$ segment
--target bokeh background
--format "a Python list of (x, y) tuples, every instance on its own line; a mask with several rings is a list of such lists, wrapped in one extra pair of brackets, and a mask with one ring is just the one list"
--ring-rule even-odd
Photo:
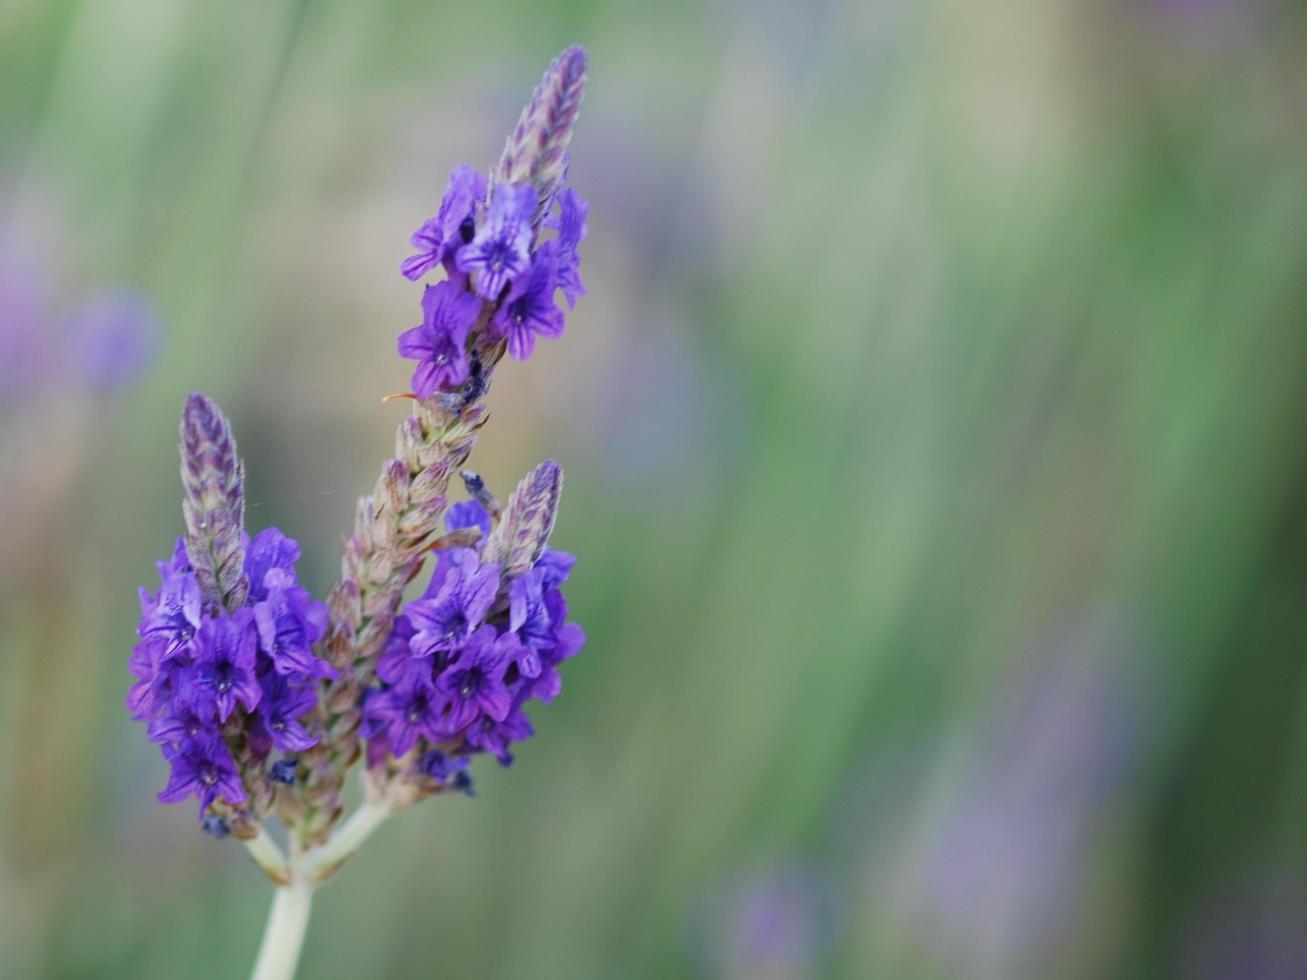
[(327, 0), (4, 0), (0, 24), (0, 976), (239, 978), (251, 965), (271, 893), (238, 846), (202, 836), (190, 808), (155, 803), (166, 765), (122, 707), (137, 597), (181, 527), (174, 438), (181, 399), (199, 387), (226, 406), (247, 461), (251, 527), (276, 523), (302, 542), (306, 583), (324, 595), (358, 494), (369, 489), (405, 407), (379, 398), (408, 383), (393, 337), (417, 320), (418, 290), (396, 271), (455, 163), (490, 164), (547, 60), (574, 40), (589, 47), (592, 83), (573, 151), (572, 181), (592, 203), (583, 299), (563, 339), (500, 371), (475, 465), (501, 493), (546, 454), (569, 474), (555, 542), (582, 557), (569, 592), (591, 640), (511, 771), (478, 763), (479, 798), (434, 800), (393, 820), (316, 900), (302, 977), (781, 978), (1307, 977), (1307, 18), (1286, 0), (872, 0), (475, 3)]

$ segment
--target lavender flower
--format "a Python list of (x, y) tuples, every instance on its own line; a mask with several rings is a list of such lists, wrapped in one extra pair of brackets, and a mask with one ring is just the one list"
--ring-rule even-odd
[[(257, 723), (259, 734), (264, 734), (273, 747), (284, 752), (302, 752), (316, 744), (318, 739), (308, 731), (303, 721), (313, 710), (318, 700), (312, 687), (293, 684), (284, 676), (274, 671), (265, 674), (259, 679), (262, 695)], [(282, 760), (280, 764), (294, 766), (296, 759)]]
[(397, 348), (401, 356), (419, 361), (413, 380), (414, 393), (421, 398), (429, 398), (442, 388), (454, 388), (467, 379), (470, 365), (466, 345), (469, 333), (480, 311), (480, 304), (475, 296), (461, 290), (451, 280), (427, 287), (422, 300), (423, 322), (400, 335)]
[(426, 221), (412, 237), (412, 243), (419, 251), (404, 261), (400, 271), (411, 280), (416, 280), (446, 259), (452, 249), (472, 241), (475, 225), (475, 204), (485, 196), (487, 180), (483, 174), (466, 165), (460, 165), (452, 171), (437, 215)]
[(201, 818), (206, 810), (220, 797), (229, 803), (238, 804), (245, 802), (247, 794), (229, 751), (220, 738), (202, 736), (187, 740), (177, 745), (164, 746), (164, 753), (171, 765), (171, 772), (167, 787), (157, 795), (162, 802), (177, 803), (193, 795), (199, 797)]
[(250, 611), (243, 609), (229, 616), (206, 619), (197, 635), (195, 686), (200, 697), (211, 699), (217, 711), (219, 721), (224, 722), (231, 716), (238, 702), (248, 711), (253, 711), (259, 703), (262, 692), (255, 674), (257, 640)]
[(500, 764), (506, 767), (512, 764), (513, 756), (508, 750), (511, 744), (527, 739), (534, 734), (534, 729), (528, 716), (520, 709), (512, 712), (500, 721), (496, 721), (490, 714), (484, 715), (474, 724), (470, 726), (465, 735), (468, 745), (474, 749), (494, 756)]
[(265, 584), (268, 572), (274, 569), (293, 571), (300, 557), (300, 550), (297, 542), (283, 534), (277, 527), (268, 527), (254, 537), (247, 550), (246, 567), (251, 586), (250, 597), (255, 603), (267, 598), (268, 590)]
[(483, 620), (495, 598), (499, 587), (499, 565), (481, 565), (477, 551), (461, 548), (442, 552), (426, 598), (409, 604), (405, 614), (417, 631), (410, 642), (410, 648), (415, 656), (423, 657), (452, 649), (468, 638)]
[(531, 185), (499, 184), (494, 188), (486, 220), (471, 242), (459, 249), (455, 262), (458, 271), (471, 275), (478, 295), (488, 301), (495, 301), (507, 285), (526, 270), (530, 263), (530, 248), (533, 236), (531, 222), (536, 204), (536, 191)]
[(486, 626), (472, 634), (448, 669), (437, 678), (436, 687), (449, 698), (449, 730), (452, 734), (469, 725), (483, 713), (496, 721), (503, 721), (512, 707), (512, 697), (503, 680), (510, 665), (522, 654), (521, 644), (512, 633), (498, 634), (494, 627)]
[(328, 619), (325, 607), (312, 599), (307, 589), (299, 586), (292, 572), (284, 568), (272, 568), (265, 575), (262, 588), (267, 597), (252, 608), (261, 644), (276, 671), (282, 674), (294, 674), (309, 679), (334, 675), (335, 671), (325, 662), (315, 656), (312, 647), (325, 633)]
[(576, 300), (587, 293), (580, 275), (579, 244), (588, 234), (587, 217), (590, 206), (571, 188), (566, 188), (559, 196), (560, 214), (556, 217), (550, 215), (545, 218), (545, 226), (557, 229), (558, 235), (555, 241), (557, 256), (557, 283), (564, 293), (570, 310), (575, 308)]
[(528, 273), (516, 280), (492, 321), (495, 337), (507, 339), (509, 355), (520, 361), (528, 359), (533, 351), (536, 334), (551, 339), (560, 338), (564, 329), (564, 315), (556, 306), (553, 298), (559, 284), (555, 272), (555, 261), (552, 248), (543, 247), (536, 255)]
[(491, 530), (491, 519), (485, 508), (478, 502), (474, 500), (459, 502), (449, 507), (445, 513), (444, 520), (447, 531), (453, 531), (468, 528), (477, 528), (480, 532), (482, 541), (489, 537)]
[(145, 590), (141, 590), (142, 617), (140, 635), (145, 640), (163, 640), (165, 644), (162, 653), (164, 659), (170, 658), (189, 647), (201, 625), (202, 595), (198, 581), (191, 570), (175, 571), (162, 569), (163, 583), (157, 595), (152, 597)]
[[(585, 291), (578, 268), (588, 208), (574, 191), (564, 189), (568, 147), (585, 86), (585, 54), (571, 47), (549, 66), (491, 178), (462, 166), (452, 172), (438, 212), (412, 236), (417, 250), (401, 267), (413, 281), (442, 266), (448, 277), (423, 291), (423, 321), (397, 338), (398, 353), (418, 362), (413, 377), (413, 412), (397, 430), (394, 457), (384, 463), (371, 493), (358, 500), (338, 579), (325, 604), (315, 601), (297, 578), (298, 544), (273, 527), (250, 539), (244, 529), (243, 469), (229, 422), (211, 399), (196, 393), (184, 405), (180, 437), (185, 533), (169, 562), (160, 563), (160, 589), (141, 593), (140, 639), (128, 662), (135, 681), (125, 701), (171, 765), (162, 800), (199, 799), (201, 828), (214, 837), (236, 836), (280, 889), (255, 976), (285, 978), (294, 967), (311, 889), (328, 877), (384, 817), (433, 793), (472, 793), (471, 761), (481, 753), (511, 764), (511, 747), (532, 735), (528, 703), (553, 700), (561, 688), (558, 666), (584, 644), (561, 591), (575, 559), (547, 548), (561, 493), (562, 468), (548, 460), (526, 476), (504, 508), (465, 465), (488, 414), (482, 400), (505, 353), (524, 361), (539, 337), (561, 337), (565, 322), (554, 296), (562, 288), (570, 309)], [(344, 774), (365, 760), (363, 803), (342, 826)], [(404, 606), (404, 594), (434, 552), (434, 569), (421, 597)], [(292, 841), (288, 858), (265, 832), (263, 822), (276, 814)], [(447, 508), (450, 479), (460, 473), (472, 499)]]
[(365, 707), (365, 716), (374, 733), (385, 732), (390, 752), (397, 756), (403, 756), (413, 748), (420, 735), (436, 742), (442, 737), (448, 702), (427, 679), (411, 676), (401, 681), (397, 686), (370, 696)]

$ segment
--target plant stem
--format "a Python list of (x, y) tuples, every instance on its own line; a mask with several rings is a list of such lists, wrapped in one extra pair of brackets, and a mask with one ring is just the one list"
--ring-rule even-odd
[(290, 871), (285, 856), (263, 827), (259, 826), (257, 836), (243, 842), (253, 859), (275, 884), (284, 885), (290, 882)]
[(252, 980), (293, 980), (309, 918), (311, 897), (314, 886), (304, 875), (295, 872), (290, 883), (276, 886), (274, 900), (264, 934), (257, 961), (252, 974)]
[(365, 802), (342, 824), (335, 831), (326, 843), (309, 851), (302, 862), (304, 876), (314, 884), (324, 881), (339, 867), (341, 863), (358, 849), (361, 845), (393, 811), (388, 802)]

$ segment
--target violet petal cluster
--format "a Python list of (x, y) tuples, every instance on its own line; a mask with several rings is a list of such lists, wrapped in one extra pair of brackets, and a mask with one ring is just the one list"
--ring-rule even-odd
[[(413, 394), (424, 399), (460, 389), (472, 378), (476, 351), (485, 344), (503, 343), (511, 357), (524, 361), (532, 355), (537, 337), (556, 339), (563, 334), (566, 316), (555, 300), (561, 290), (570, 310), (586, 291), (580, 273), (579, 245), (587, 233), (588, 205), (574, 189), (560, 187), (561, 176), (554, 182), (500, 180), (492, 185), (486, 176), (463, 164), (452, 172), (436, 216), (427, 220), (411, 238), (418, 251), (403, 262), (401, 272), (414, 281), (440, 266), (448, 277), (436, 286), (428, 286), (423, 298), (423, 322), (400, 336), (398, 347), (400, 355), (419, 362), (413, 376)], [(567, 54), (552, 81), (573, 86), (584, 66), (583, 55)], [(573, 119), (579, 95), (559, 91), (559, 97)]]
[(187, 556), (184, 539), (179, 539), (171, 561), (158, 563), (161, 585), (156, 592), (141, 589), (141, 619), (129, 669), (138, 678), (125, 700), (134, 717), (148, 724), (148, 737), (158, 744), (171, 766), (170, 780), (158, 798), (171, 804), (193, 796), (199, 800), (201, 820), (217, 800), (237, 807), (246, 802), (257, 779), (276, 779), (283, 760), (269, 760), (273, 752), (303, 752), (318, 741), (304, 723), (317, 705), (316, 683), (335, 672), (312, 651), (327, 629), (327, 611), (296, 579), (299, 546), (276, 528), (267, 528), (246, 544), (244, 569), (252, 585), (244, 606), (231, 610), (205, 599), (198, 577)]
[(365, 696), (363, 733), (369, 740), (369, 760), (374, 764), (416, 752), (416, 768), (442, 787), (462, 791), (471, 789), (465, 769), (471, 756), (486, 752), (508, 766), (513, 759), (508, 747), (534, 733), (525, 709), (530, 700), (552, 701), (562, 687), (557, 666), (580, 650), (585, 640), (581, 627), (567, 620), (568, 608), (561, 590), (575, 560), (571, 555), (546, 550), (528, 571), (506, 579), (499, 564), (485, 560), (485, 543), (493, 519), (478, 502), (468, 501), (450, 508), (445, 521), (448, 532), (475, 526), (484, 533), (476, 548), (452, 548), (438, 553), (436, 569), (423, 596), (407, 604), (376, 667), (380, 684)]

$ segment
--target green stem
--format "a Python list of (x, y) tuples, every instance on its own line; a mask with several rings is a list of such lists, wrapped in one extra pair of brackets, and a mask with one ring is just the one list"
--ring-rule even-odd
[(365, 802), (342, 824), (334, 832), (326, 843), (309, 851), (302, 862), (303, 873), (308, 880), (316, 884), (326, 880), (381, 824), (393, 811), (389, 803), (381, 802)]
[(262, 826), (259, 826), (257, 836), (243, 842), (253, 859), (275, 884), (282, 885), (289, 883), (291, 877), (289, 867), (282, 851)]
[(304, 875), (296, 873), (288, 885), (278, 885), (257, 960), (251, 980), (293, 980), (309, 918), (311, 898), (314, 886)]

